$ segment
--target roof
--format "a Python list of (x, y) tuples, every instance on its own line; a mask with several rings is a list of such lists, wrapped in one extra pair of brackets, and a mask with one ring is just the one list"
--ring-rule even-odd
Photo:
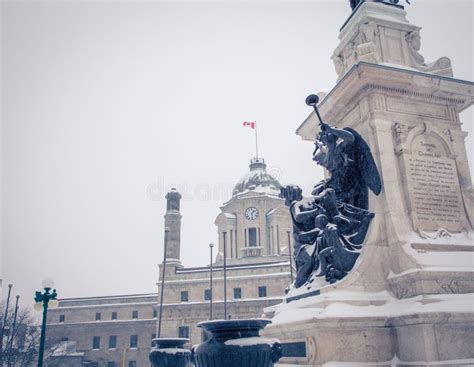
[(250, 192), (255, 192), (278, 197), (280, 194), (281, 183), (266, 170), (266, 165), (263, 158), (253, 158), (249, 166), (250, 171), (238, 181), (233, 190), (233, 197)]
[[(249, 269), (262, 268), (275, 267), (286, 266), (290, 263), (286, 259), (282, 259), (282, 261), (274, 262), (267, 262), (247, 264), (243, 264), (227, 265), (226, 268), (228, 270), (234, 270)], [(190, 273), (201, 272), (209, 272), (210, 266), (206, 266), (204, 267), (180, 268), (176, 268), (176, 274)], [(213, 265), (213, 271), (219, 271), (223, 270), (223, 265)]]

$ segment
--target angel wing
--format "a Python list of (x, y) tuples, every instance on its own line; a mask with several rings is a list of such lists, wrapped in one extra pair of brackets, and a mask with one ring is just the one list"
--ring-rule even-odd
[(352, 145), (351, 154), (350, 154), (357, 169), (366, 185), (375, 195), (379, 195), (382, 188), (382, 184), (380, 176), (369, 146), (368, 145), (359, 133), (358, 133), (353, 129), (347, 127), (343, 129), (350, 132), (354, 135), (355, 139)]

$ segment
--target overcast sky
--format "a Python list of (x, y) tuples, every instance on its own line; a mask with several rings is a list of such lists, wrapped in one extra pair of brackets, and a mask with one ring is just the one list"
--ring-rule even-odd
[[(154, 292), (159, 263), (162, 259), (164, 200), (166, 189), (176, 185), (183, 191), (181, 259), (186, 266), (206, 265), (208, 261), (208, 243), (216, 241), (215, 218), (237, 180), (247, 172), (249, 160), (255, 154), (252, 131), (241, 126), (243, 120), (258, 120), (260, 151), (273, 173), (284, 183), (296, 183), (308, 190), (323, 174), (311, 161), (312, 144), (302, 141), (293, 133), (310, 111), (304, 103), (306, 94), (333, 89), (336, 76), (330, 57), (338, 42), (338, 30), (350, 13), (349, 0), (299, 2), (83, 2), (30, 2), (20, 1), (2, 2), (1, 76), (2, 98), (2, 261), (4, 285), (13, 283), (24, 304), (31, 304), (33, 294), (45, 277), (53, 277), (61, 297), (104, 295)], [(455, 77), (473, 81), (473, 1), (414, 0), (408, 10), (409, 20), (422, 27), (422, 53), (429, 62), (446, 55), (452, 59)], [(472, 112), (463, 113), (464, 130), (472, 131)]]

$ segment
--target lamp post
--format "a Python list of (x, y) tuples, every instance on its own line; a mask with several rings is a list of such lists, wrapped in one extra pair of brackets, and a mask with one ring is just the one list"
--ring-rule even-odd
[(213, 250), (214, 244), (212, 243), (209, 244), (210, 252), (210, 320), (214, 319), (213, 318)]
[(291, 245), (291, 240), (290, 231), (287, 231), (288, 239), (289, 258), (290, 262), (290, 273), (291, 285), (293, 282), (293, 268), (292, 259), (293, 257)]
[(48, 307), (52, 308), (56, 308), (58, 305), (57, 297), (57, 293), (55, 289), (52, 289), (54, 283), (50, 280), (44, 280), (42, 284), (44, 292), (37, 291), (34, 298), (35, 302), (34, 309), (37, 311), (43, 311), (40, 343), (38, 359), (38, 367), (42, 367), (43, 363), (46, 329), (47, 313)]
[(163, 299), (164, 295), (165, 275), (166, 268), (167, 254), (167, 249), (168, 235), (170, 231), (170, 228), (166, 227), (165, 229), (164, 244), (164, 252), (162, 270), (162, 277), (160, 293), (160, 307), (159, 318), (158, 323), (157, 338), (161, 338), (161, 327), (162, 319)]
[(226, 249), (227, 245), (226, 244), (226, 237), (227, 233), (223, 231), (223, 254), (224, 260), (223, 265), (224, 295), (224, 320), (227, 320), (227, 281), (226, 266), (227, 254)]
[(0, 333), (0, 365), (3, 365), (3, 354), (4, 356), (3, 347), (3, 342), (6, 324), (7, 320), (9, 304), (10, 300), (11, 290), (13, 286), (12, 284), (8, 284), (8, 293), (5, 311), (4, 316), (2, 321), (2, 325)]
[(8, 366), (11, 366), (11, 358), (16, 329), (16, 324), (19, 306), (19, 300), (20, 296), (18, 294), (16, 297), (14, 316), (12, 327), (10, 334), (10, 343), (8, 357)]

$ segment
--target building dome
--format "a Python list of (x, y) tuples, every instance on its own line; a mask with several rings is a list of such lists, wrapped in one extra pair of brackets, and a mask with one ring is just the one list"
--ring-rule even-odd
[(273, 177), (266, 169), (266, 165), (263, 158), (253, 158), (249, 166), (251, 170), (238, 181), (233, 190), (233, 196), (234, 196), (252, 191), (252, 192), (261, 193), (274, 196), (279, 196), (281, 185), (278, 180)]

